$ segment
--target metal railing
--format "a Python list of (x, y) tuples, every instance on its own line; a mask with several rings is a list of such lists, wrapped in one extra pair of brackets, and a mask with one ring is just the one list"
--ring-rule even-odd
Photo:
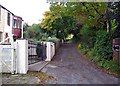
[(30, 41), (29, 39), (28, 44), (28, 63), (29, 65), (35, 63), (42, 61), (46, 58), (46, 45), (42, 43), (34, 42), (36, 41)]

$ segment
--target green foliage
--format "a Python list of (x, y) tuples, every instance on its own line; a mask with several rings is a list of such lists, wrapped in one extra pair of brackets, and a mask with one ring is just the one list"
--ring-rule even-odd
[(51, 11), (45, 13), (45, 20), (44, 18), (42, 22), (41, 25), (42, 23), (42, 28), (46, 29), (46, 30), (50, 31), (50, 35), (56, 34), (55, 35), (56, 37), (61, 39), (65, 39), (71, 32), (72, 34), (72, 32), (75, 27), (75, 21), (71, 16), (65, 15), (63, 14), (64, 10), (64, 7), (63, 7), (59, 5), (55, 6), (51, 6)]
[[(112, 42), (113, 38), (111, 34), (106, 32), (107, 31), (102, 30), (96, 31), (94, 32), (92, 28), (91, 30), (90, 27), (86, 26), (85, 25), (84, 29), (81, 30), (82, 41), (81, 44), (79, 44), (80, 51), (84, 54), (86, 54), (89, 58), (90, 56), (90, 59), (96, 63), (101, 67), (114, 72), (118, 74), (119, 76), (120, 72), (120, 68), (116, 62), (112, 60)], [(92, 37), (94, 40), (90, 40)], [(94, 36), (92, 32), (92, 30), (94, 33)], [(89, 47), (92, 44), (93, 46), (92, 45), (89, 49)], [(91, 41), (91, 44), (89, 42)]]
[(81, 39), (80, 39), (82, 44), (85, 45), (86, 48), (92, 48), (94, 45), (96, 33), (94, 32), (96, 32), (96, 28), (90, 27), (88, 25), (84, 25), (80, 32), (81, 34)]
[(108, 60), (101, 62), (101, 67), (106, 68), (109, 70), (116, 71), (120, 73), (120, 68), (116, 62), (112, 60)]
[(27, 34), (29, 39), (32, 39), (37, 41), (46, 40), (48, 36), (46, 32), (43, 28), (41, 28), (40, 24), (32, 24), (34, 25), (30, 26), (29, 27), (26, 34)]
[(60, 40), (55, 37), (50, 38), (52, 37), (48, 37), (47, 41), (55, 43), (58, 43)]
[(67, 7), (66, 8), (68, 13), (69, 11), (69, 15), (74, 15), (75, 19), (76, 17), (77, 22), (80, 22), (82, 24), (86, 24), (90, 26), (92, 26), (96, 25), (98, 27), (102, 26), (103, 20), (102, 23), (99, 23), (97, 20), (100, 18), (98, 17), (102, 15), (100, 14), (104, 14), (106, 9), (107, 9), (107, 4), (105, 3), (99, 3), (89, 2), (91, 3), (87, 2), (83, 2), (85, 3), (79, 2), (71, 2), (67, 3)]
[[(102, 30), (96, 32), (95, 30), (95, 32), (87, 28), (88, 29), (84, 29), (81, 35), (82, 35), (82, 40), (81, 44), (83, 45), (81, 45), (83, 49), (88, 49), (86, 50), (91, 52), (87, 53), (91, 56), (96, 57), (100, 57), (102, 59), (111, 60), (112, 58), (112, 38), (111, 34), (107, 33), (106, 31)], [(93, 32), (95, 33), (92, 33)]]
[(83, 43), (79, 45), (81, 46), (79, 47), (81, 51), (83, 54), (87, 54), (89, 50), (90, 49), (85, 46), (87, 45)]
[(30, 26), (26, 23), (24, 23), (23, 26), (23, 38), (28, 38), (28, 34), (27, 31), (29, 27)]
[(112, 31), (116, 31), (115, 30), (117, 27), (117, 23), (115, 19), (113, 20), (111, 20)]
[(27, 23), (24, 23), (23, 26), (23, 31), (27, 31), (27, 30), (29, 26)]
[(107, 9), (107, 4), (105, 3), (90, 3), (74, 2), (69, 2), (65, 3), (59, 3), (61, 4), (57, 3), (52, 3), (50, 7), (50, 11), (45, 12), (45, 15), (44, 13), (45, 18), (43, 20), (41, 24), (42, 24), (42, 28), (49, 30), (50, 34), (57, 34), (55, 35), (57, 38), (64, 39), (70, 34), (73, 34), (73, 39), (77, 42), (80, 37), (80, 30), (82, 26), (83, 25), (87, 24), (88, 26), (93, 27), (102, 27), (103, 25), (103, 21), (102, 24), (97, 21), (101, 15), (102, 14), (104, 14), (106, 9)]
[(98, 31), (96, 34), (96, 41), (94, 45), (94, 48), (95, 52), (99, 55), (97, 56), (101, 56), (101, 58), (103, 58), (107, 60), (113, 59), (112, 58), (112, 38), (111, 34), (110, 34), (103, 30), (104, 31), (100, 30), (102, 31)]

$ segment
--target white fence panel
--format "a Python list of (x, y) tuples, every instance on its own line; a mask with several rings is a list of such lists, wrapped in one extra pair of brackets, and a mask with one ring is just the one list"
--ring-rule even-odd
[[(15, 63), (15, 58), (13, 58), (13, 55), (15, 55), (14, 53), (15, 49), (10, 45), (0, 45), (0, 50), (1, 48), (0, 52), (1, 54), (0, 58), (1, 58), (2, 72), (7, 73), (14, 73), (15, 69), (15, 65), (16, 61)], [(15, 57), (16, 56), (14, 56), (14, 57)]]

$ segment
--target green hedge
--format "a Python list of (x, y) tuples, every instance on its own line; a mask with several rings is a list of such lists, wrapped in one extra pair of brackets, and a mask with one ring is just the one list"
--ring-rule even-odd
[(55, 43), (58, 43), (60, 40), (55, 37), (50, 38), (52, 37), (48, 37), (47, 41)]
[(112, 60), (112, 44), (113, 38), (111, 34), (106, 32), (107, 31), (103, 30), (96, 31), (93, 29), (91, 28), (90, 30), (90, 27), (86, 27), (88, 28), (82, 28), (81, 35), (81, 43), (79, 45), (80, 51), (84, 54), (85, 54), (91, 58), (91, 60), (92, 60), (96, 63), (103, 68), (105, 68), (112, 71), (117, 73), (120, 74), (120, 68), (116, 62)]
[(95, 50), (93, 51), (97, 53), (95, 54), (99, 57), (103, 58), (107, 60), (111, 60), (112, 58), (112, 39), (113, 41), (112, 35), (103, 30), (99, 31), (97, 31), (96, 34), (96, 41), (95, 41), (93, 49)]

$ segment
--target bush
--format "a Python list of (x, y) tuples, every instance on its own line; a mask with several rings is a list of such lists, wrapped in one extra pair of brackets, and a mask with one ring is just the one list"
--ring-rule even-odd
[[(116, 62), (112, 60), (112, 42), (113, 38), (112, 35), (103, 30), (97, 31), (96, 30), (96, 35), (91, 34), (91, 35), (90, 34), (91, 32), (89, 28), (89, 30), (85, 29), (84, 31), (83, 29), (82, 35), (82, 39), (83, 37), (81, 44), (78, 45), (80, 46), (78, 46), (83, 54), (85, 54), (90, 57), (90, 59), (96, 63), (101, 67), (114, 72), (118, 74), (119, 76), (120, 72), (120, 68)], [(94, 41), (89, 39), (92, 39), (90, 38), (94, 39)], [(92, 41), (90, 45), (89, 41)], [(90, 35), (91, 37), (89, 37)], [(92, 43), (92, 47), (91, 45)], [(96, 37), (93, 37), (94, 36)]]
[(81, 44), (85, 46), (83, 47), (89, 48), (93, 48), (94, 47), (95, 37), (96, 33), (95, 35), (96, 31), (96, 29), (92, 27), (90, 27), (86, 25), (84, 25), (80, 32), (81, 32)]
[(50, 38), (52, 37), (48, 37), (47, 41), (55, 43), (58, 43), (60, 40), (55, 37)]
[(112, 38), (111, 34), (107, 33), (108, 32), (101, 30), (103, 31), (100, 31), (96, 32), (96, 42), (94, 44), (94, 48), (93, 48), (96, 53), (97, 53), (98, 57), (101, 56), (99, 57), (103, 58), (107, 60), (111, 60), (112, 58), (112, 42), (113, 38)]

